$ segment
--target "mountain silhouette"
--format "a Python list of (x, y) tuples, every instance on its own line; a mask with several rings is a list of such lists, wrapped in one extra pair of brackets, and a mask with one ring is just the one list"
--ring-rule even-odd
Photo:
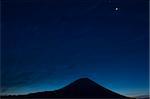
[(22, 97), (37, 98), (37, 97), (40, 98), (104, 98), (111, 99), (109, 98), (117, 99), (115, 98), (120, 99), (131, 99), (131, 98), (118, 94), (108, 89), (107, 89), (91, 80), (87, 78), (83, 78), (79, 79), (73, 82), (67, 86), (61, 89), (53, 91), (49, 91), (34, 93), (26, 95), (12, 96), (13, 97)]

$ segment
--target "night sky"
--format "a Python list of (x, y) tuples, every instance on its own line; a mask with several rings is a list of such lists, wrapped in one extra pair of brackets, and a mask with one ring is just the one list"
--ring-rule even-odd
[(1, 82), (2, 94), (22, 94), (34, 92), (59, 89), (73, 81), (82, 77), (87, 77), (93, 80), (99, 84), (111, 90), (127, 96), (143, 95), (148, 94), (148, 66), (149, 68), (148, 59), (148, 52), (149, 50), (148, 45), (149, 37), (148, 39), (149, 31), (149, 17), (148, 8), (149, 10), (148, 0), (1, 0), (2, 12), (1, 19), (2, 17), (2, 43), (1, 50), (2, 62), (1, 75), (2, 73)]

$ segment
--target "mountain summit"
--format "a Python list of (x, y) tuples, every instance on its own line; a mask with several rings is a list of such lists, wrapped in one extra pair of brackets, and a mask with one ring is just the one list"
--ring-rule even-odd
[(124, 98), (128, 98), (126, 97), (111, 91), (96, 83), (88, 78), (81, 78), (73, 82), (67, 86), (61, 89), (55, 91), (55, 92), (60, 94), (63, 97), (74, 97), (79, 98), (77, 97), (82, 98), (122, 98), (120, 99)]
[(91, 80), (88, 78), (81, 78), (75, 81), (63, 88), (58, 90), (52, 91), (41, 92), (29, 94), (27, 95), (14, 96), (17, 97), (21, 97), (38, 98), (113, 98), (117, 99), (115, 98), (122, 99), (132, 99), (127, 97), (126, 97), (116, 93), (108, 89), (107, 89)]

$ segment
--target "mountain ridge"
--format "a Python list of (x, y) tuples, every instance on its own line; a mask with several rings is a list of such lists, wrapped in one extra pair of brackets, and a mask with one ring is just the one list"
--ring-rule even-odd
[(127, 99), (133, 99), (135, 98), (130, 98), (119, 94), (108, 89), (98, 84), (92, 80), (88, 78), (81, 78), (79, 79), (78, 79), (64, 87), (60, 89), (53, 91), (46, 91), (42, 92), (32, 93), (26, 95), (10, 96), (7, 97), (16, 97), (20, 98), (18, 97), (31, 98), (38, 98), (36, 97), (41, 98), (107, 98), (111, 99), (109, 98)]

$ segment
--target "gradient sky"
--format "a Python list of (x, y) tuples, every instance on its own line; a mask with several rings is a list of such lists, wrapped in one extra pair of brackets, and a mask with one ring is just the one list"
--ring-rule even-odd
[[(81, 77), (87, 77), (102, 85), (103, 86), (121, 94), (129, 96), (148, 94), (148, 53), (149, 50), (148, 45), (149, 25), (148, 18), (149, 20), (148, 9), (149, 9), (148, 0), (2, 0), (2, 14), (1, 16), (2, 20), (2, 44), (1, 49), (2, 63), (1, 70), (2, 74), (1, 81), (2, 94), (23, 94), (33, 92), (58, 89)], [(118, 10), (114, 9), (118, 8)]]

